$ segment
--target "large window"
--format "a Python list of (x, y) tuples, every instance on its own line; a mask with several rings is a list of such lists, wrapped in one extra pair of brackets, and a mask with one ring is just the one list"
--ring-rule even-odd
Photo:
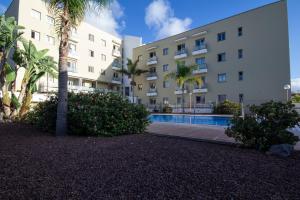
[(170, 65), (166, 64), (164, 65), (163, 66), (163, 72), (169, 71), (168, 70), (169, 66)]
[(156, 56), (156, 52), (150, 52), (149, 54), (149, 58), (157, 57)]
[(88, 66), (88, 72), (93, 73), (94, 73), (94, 67), (92, 66)]
[(205, 64), (205, 57), (200, 57), (202, 58), (197, 58), (195, 59), (195, 63), (199, 66), (203, 66), (201, 65)]
[(223, 74), (218, 74), (218, 82), (226, 82), (226, 73), (221, 73)]
[(199, 47), (203, 47), (205, 44), (205, 38), (203, 38), (195, 40), (195, 44), (196, 48)]
[(224, 32), (220, 33), (218, 33), (217, 38), (218, 41), (224, 41), (226, 38), (226, 33)]
[(243, 103), (244, 101), (244, 94), (240, 93), (242, 94), (239, 94), (239, 103)]
[(36, 40), (40, 40), (40, 33), (36, 31), (33, 31), (32, 29), (31, 34), (31, 38)]
[(74, 61), (68, 61), (67, 64), (69, 73), (70, 72), (77, 72), (76, 66), (76, 62)]
[(217, 55), (217, 58), (218, 62), (224, 62), (226, 59), (226, 53), (221, 53)]
[(51, 45), (55, 45), (55, 38), (51, 36), (47, 35), (46, 38), (47, 43)]
[(227, 95), (223, 94), (219, 95), (218, 96), (218, 102), (220, 103), (224, 102), (227, 98)]
[(40, 12), (36, 10), (32, 9), (31, 12), (31, 16), (36, 19), (41, 20), (41, 12)]
[(205, 104), (205, 96), (203, 95), (199, 96), (196, 96), (196, 104)]
[(163, 55), (168, 55), (168, 48), (164, 48), (163, 51)]
[(90, 39), (88, 40), (94, 42), (94, 35), (93, 34), (89, 34), (88, 38)]
[(53, 17), (49, 16), (47, 16), (47, 23), (51, 25), (55, 25), (55, 19)]

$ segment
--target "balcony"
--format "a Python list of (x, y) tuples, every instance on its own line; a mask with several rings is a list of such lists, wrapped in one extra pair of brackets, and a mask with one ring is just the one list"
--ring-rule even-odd
[(116, 49), (115, 48), (112, 52), (112, 55), (116, 57), (121, 57), (121, 53), (120, 50)]
[(69, 50), (68, 55), (69, 58), (78, 59), (78, 55), (76, 51), (73, 51)]
[(70, 36), (70, 40), (74, 42), (78, 43), (80, 39), (79, 38), (78, 34), (76, 33), (71, 32)]
[(158, 60), (156, 56), (149, 58), (147, 62), (148, 67), (150, 65), (154, 65), (158, 63)]
[(68, 72), (75, 73), (77, 73), (77, 69), (76, 68), (72, 68), (68, 67)]
[(207, 85), (205, 84), (199, 87), (199, 86), (194, 87), (193, 92), (194, 93), (204, 93), (208, 92)]
[(113, 62), (112, 65), (112, 69), (115, 70), (121, 70), (122, 68), (122, 67), (121, 63), (117, 62)]
[(198, 65), (198, 68), (194, 70), (193, 69), (193, 74), (198, 74), (207, 73), (208, 71), (207, 64), (205, 63)]
[(80, 92), (86, 93), (91, 92), (95, 92), (95, 88), (83, 86), (73, 85), (69, 85), (68, 88), (69, 91), (72, 91), (76, 93), (77, 91), (77, 93)]
[(157, 89), (155, 88), (150, 88), (148, 92), (145, 94), (149, 97), (157, 96), (158, 94), (157, 93)]
[(195, 46), (193, 50), (192, 55), (197, 55), (204, 54), (208, 52), (207, 47), (207, 45), (206, 44), (202, 44), (202, 45)]
[(187, 49), (181, 49), (183, 50), (176, 51), (175, 54), (174, 59), (180, 59), (188, 57), (187, 56)]
[[(174, 93), (174, 94), (179, 95), (183, 94), (182, 93), (182, 89), (180, 88), (176, 88), (175, 92)], [(184, 94), (188, 93), (187, 92), (187, 89), (184, 89)]]
[(115, 84), (119, 84), (120, 85), (122, 83), (121, 78), (117, 77), (113, 77), (111, 83)]
[(146, 78), (148, 81), (153, 80), (157, 80), (158, 78), (157, 73), (155, 72), (151, 72), (147, 74), (146, 77)]

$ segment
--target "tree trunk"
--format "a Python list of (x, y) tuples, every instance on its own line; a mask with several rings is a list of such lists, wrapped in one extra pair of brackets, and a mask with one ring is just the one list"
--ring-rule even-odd
[(70, 24), (68, 19), (69, 17), (67, 12), (65, 8), (62, 18), (62, 23), (60, 31), (61, 33), (60, 43), (59, 50), (59, 72), (58, 93), (58, 104), (57, 109), (56, 130), (56, 136), (65, 136), (67, 133), (67, 122), (68, 100), (68, 83), (67, 85), (68, 79), (68, 69), (67, 65), (68, 47), (69, 40)]
[(182, 107), (182, 113), (185, 113), (184, 104), (184, 85), (183, 83), (182, 90), (182, 103), (181, 101)]
[(135, 82), (134, 84), (134, 78), (132, 74), (131, 86), (132, 94), (132, 102), (135, 103), (134, 98), (134, 86)]
[(31, 92), (27, 92), (26, 94), (19, 113), (20, 118), (23, 118), (27, 113), (30, 109), (30, 106), (32, 98), (32, 94)]
[(23, 101), (26, 94), (26, 90), (29, 79), (29, 73), (30, 72), (26, 71), (23, 78), (21, 85), (21, 89), (20, 93), (18, 97), (18, 101), (21, 105), (21, 107), (15, 110), (13, 116), (14, 117), (18, 115), (19, 115), (20, 108), (23, 106)]

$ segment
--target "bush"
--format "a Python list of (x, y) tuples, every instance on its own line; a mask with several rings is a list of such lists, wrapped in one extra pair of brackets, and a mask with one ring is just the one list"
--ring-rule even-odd
[(296, 94), (291, 97), (293, 98), (291, 98), (293, 103), (300, 103), (300, 95), (298, 94)]
[(214, 114), (231, 114), (236, 115), (240, 114), (241, 107), (240, 106), (238, 103), (230, 102), (232, 101), (225, 100), (224, 102), (220, 103), (216, 106), (214, 108)]
[(172, 107), (171, 107), (167, 105), (163, 107), (163, 113), (172, 113)]
[(246, 115), (244, 119), (236, 116), (232, 119), (232, 126), (227, 128), (226, 133), (229, 137), (233, 137), (237, 141), (248, 147), (255, 148), (259, 150), (264, 151), (268, 150), (272, 145), (281, 144), (288, 144), (295, 145), (299, 138), (292, 133), (286, 129), (291, 128), (299, 124), (300, 119), (297, 113), (294, 109), (294, 105), (290, 102), (286, 103), (276, 102), (271, 101), (257, 106), (250, 106), (250, 113)]
[[(68, 107), (68, 134), (88, 136), (111, 136), (129, 134), (144, 132), (149, 123), (148, 116), (149, 114), (143, 106), (132, 104), (125, 100), (120, 96), (116, 94), (107, 94), (103, 95), (97, 94), (76, 94), (73, 93), (69, 94)], [(45, 131), (49, 131), (54, 132), (56, 120), (56, 108), (58, 100), (56, 96), (49, 100), (38, 104), (27, 116), (27, 120)]]

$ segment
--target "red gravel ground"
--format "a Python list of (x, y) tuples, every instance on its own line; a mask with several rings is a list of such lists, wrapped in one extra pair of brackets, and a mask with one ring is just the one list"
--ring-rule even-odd
[(0, 199), (85, 199), (199, 199), (300, 199), (300, 152), (295, 153), (291, 158), (281, 158), (265, 155), (252, 150), (220, 145), (144, 134), (109, 138), (97, 138), (71, 137), (58, 138), (42, 133), (27, 125), (13, 124), (0, 124)]

